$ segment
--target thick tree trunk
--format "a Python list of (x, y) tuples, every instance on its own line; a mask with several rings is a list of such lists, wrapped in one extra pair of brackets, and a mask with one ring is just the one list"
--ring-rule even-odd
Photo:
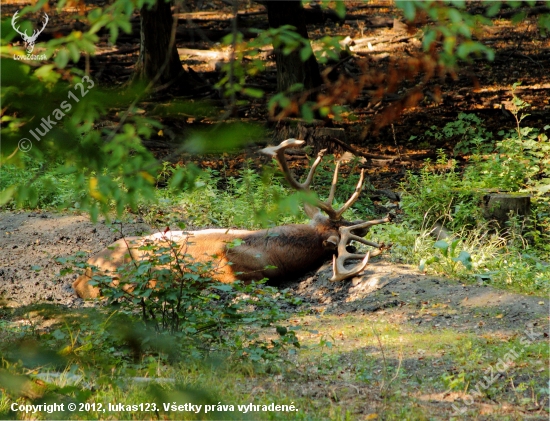
[(170, 3), (163, 0), (157, 0), (156, 4), (150, 9), (146, 6), (142, 7), (140, 12), (141, 22), (141, 33), (140, 54), (136, 68), (135, 78), (139, 80), (151, 81), (158, 76), (155, 85), (163, 85), (170, 82), (173, 82), (185, 73), (180, 61), (175, 42), (170, 45), (173, 24), (173, 20)]
[[(284, 55), (280, 49), (276, 49), (275, 54), (277, 70), (277, 83), (279, 92), (287, 90), (291, 86), (296, 83), (302, 83), (306, 90), (312, 89), (321, 85), (322, 81), (317, 61), (314, 55), (311, 55), (308, 60), (304, 62), (301, 60), (299, 51), (292, 52), (288, 55)], [(295, 27), (298, 34), (309, 41), (305, 20), (304, 12), (300, 0), (281, 1), (273, 0), (265, 2), (267, 8), (269, 25), (272, 28), (277, 28), (284, 25), (291, 25)]]

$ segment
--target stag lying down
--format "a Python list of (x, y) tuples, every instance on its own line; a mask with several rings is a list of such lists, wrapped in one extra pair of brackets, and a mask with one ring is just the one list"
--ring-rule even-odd
[[(321, 266), (328, 259), (333, 258), (333, 272), (332, 281), (340, 281), (354, 276), (364, 270), (370, 258), (381, 253), (385, 246), (363, 239), (371, 226), (389, 222), (391, 217), (369, 221), (347, 221), (342, 218), (343, 213), (355, 203), (361, 191), (364, 177), (363, 171), (352, 197), (338, 210), (332, 207), (339, 167), (337, 163), (328, 199), (324, 201), (317, 199), (314, 205), (305, 204), (305, 211), (312, 221), (308, 224), (286, 225), (255, 231), (224, 229), (211, 229), (195, 231), (169, 231), (142, 237), (131, 237), (119, 240), (88, 260), (89, 265), (96, 268), (98, 272), (112, 277), (117, 285), (117, 268), (150, 258), (150, 250), (143, 245), (154, 244), (160, 247), (168, 245), (175, 246), (178, 255), (186, 255), (198, 262), (214, 261), (215, 270), (211, 273), (214, 279), (224, 283), (230, 283), (237, 280), (248, 281), (269, 278), (272, 283)], [(262, 152), (274, 157), (290, 185), (296, 190), (308, 192), (316, 169), (321, 161), (325, 150), (319, 153), (304, 183), (296, 181), (289, 170), (284, 154), (285, 149), (302, 145), (304, 141), (289, 138), (276, 147), (264, 148)], [(72, 284), (79, 298), (97, 298), (100, 294), (100, 288), (88, 284), (95, 273), (91, 267)], [(352, 240), (376, 248), (365, 254), (350, 253), (347, 247)], [(352, 259), (362, 260), (346, 269), (345, 262)]]

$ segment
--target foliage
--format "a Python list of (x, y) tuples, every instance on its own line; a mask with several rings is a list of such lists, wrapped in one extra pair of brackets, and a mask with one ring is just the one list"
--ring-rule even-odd
[[(277, 28), (271, 28), (262, 31), (254, 30), (258, 35), (253, 39), (245, 41), (242, 32), (228, 34), (223, 40), (223, 45), (232, 51), (231, 59), (221, 67), (223, 75), (216, 85), (223, 91), (225, 96), (232, 98), (236, 105), (247, 104), (246, 97), (261, 99), (265, 96), (265, 92), (260, 88), (248, 86), (251, 79), (259, 75), (266, 70), (265, 62), (261, 57), (265, 50), (271, 46), (275, 49), (280, 49), (285, 56), (298, 51), (301, 60), (305, 62), (314, 54), (309, 40), (297, 33), (296, 28), (290, 25), (284, 25)], [(304, 120), (309, 121), (313, 120), (316, 110), (323, 116), (333, 113), (335, 118), (339, 118), (342, 110), (340, 105), (323, 106), (319, 102), (308, 100), (310, 93), (303, 93), (304, 87), (302, 83), (296, 83), (285, 92), (278, 92), (270, 97), (267, 106), (271, 116), (277, 119), (284, 114), (292, 113), (301, 115)], [(325, 63), (329, 60), (338, 60), (343, 47), (339, 44), (340, 38), (325, 36), (318, 43), (319, 49), (315, 53), (318, 61)], [(236, 94), (243, 98), (235, 101)], [(277, 110), (281, 111), (277, 116)]]
[(407, 194), (402, 196), (402, 205), (410, 221), (419, 226), (425, 225), (430, 226), (439, 220), (450, 229), (459, 229), (463, 227), (475, 227), (482, 217), (482, 211), (479, 205), (483, 193), (473, 191), (464, 185), (464, 181), (458, 171), (456, 160), (446, 158), (444, 151), (440, 150), (435, 165), (429, 162), (421, 169), (419, 174), (409, 173), (403, 187)]
[[(4, 191), (12, 186), (27, 183), (30, 178), (28, 195), (20, 198), (19, 206), (26, 208), (51, 208), (78, 209), (80, 206), (80, 201), (86, 193), (80, 190), (75, 186), (74, 177), (70, 174), (64, 173), (58, 164), (46, 166), (42, 163), (33, 160), (26, 155), (21, 158), (24, 162), (24, 168), (9, 164), (3, 165), (0, 171), (0, 191)], [(6, 208), (11, 208), (16, 206), (16, 202), (12, 201), (3, 206)]]
[(474, 153), (478, 155), (494, 151), (494, 145), (492, 140), (493, 134), (485, 129), (483, 125), (483, 120), (473, 114), (468, 114), (460, 112), (456, 121), (448, 123), (440, 130), (435, 126), (426, 131), (426, 136), (430, 136), (437, 140), (441, 140), (444, 137), (448, 139), (459, 138), (455, 144), (454, 151), (455, 155), (460, 154)]
[[(548, 225), (544, 210), (550, 201), (546, 195), (550, 190), (550, 143), (547, 135), (539, 129), (530, 127), (521, 127), (520, 122), (529, 115), (523, 112), (529, 105), (516, 96), (514, 84), (512, 113), (517, 123), (516, 129), (509, 132), (501, 131), (497, 134), (503, 138), (492, 145), (493, 135), (482, 126), (482, 120), (472, 115), (461, 114), (456, 122), (448, 123), (440, 133), (435, 132), (433, 126), (426, 134), (437, 138), (460, 135), (461, 139), (455, 150), (472, 153), (471, 160), (464, 170), (463, 174), (459, 174), (456, 161), (445, 157), (443, 151), (439, 151), (439, 156), (435, 164), (427, 163), (418, 175), (410, 173), (404, 186), (405, 190), (414, 194), (404, 195), (403, 202), (409, 216), (416, 223), (432, 224), (441, 218), (452, 230), (475, 225), (477, 221), (482, 221), (480, 202), (485, 192), (495, 189), (512, 192), (528, 192), (534, 195), (535, 207), (541, 214), (535, 221), (543, 226)], [(550, 126), (545, 126), (546, 131)]]
[[(177, 186), (166, 189), (158, 190), (158, 204), (146, 206), (142, 206), (140, 210), (153, 225), (159, 220), (159, 210), (167, 215), (162, 222), (168, 224), (184, 221), (187, 225), (195, 227), (236, 227), (250, 229), (257, 229), (277, 225), (308, 222), (302, 210), (301, 204), (305, 201), (311, 200), (313, 196), (293, 191), (287, 187), (283, 176), (275, 166), (269, 165), (263, 167), (261, 172), (253, 168), (252, 162), (246, 161), (243, 169), (235, 176), (227, 174), (227, 169), (214, 170), (208, 169), (193, 178), (193, 183), (182, 189)], [(335, 197), (335, 206), (339, 206), (347, 201), (355, 189), (358, 179), (357, 162), (352, 162), (340, 169), (340, 173), (350, 173), (347, 177), (339, 182)], [(333, 160), (326, 159), (317, 169), (312, 189), (321, 199), (328, 196), (335, 166)], [(368, 196), (364, 195), (343, 216), (350, 220), (364, 218), (372, 213), (372, 204)], [(159, 179), (170, 178), (173, 171), (178, 171), (170, 165), (165, 165), (164, 174), (159, 174)]]
[[(1, 133), (3, 141), (0, 158), (2, 163), (32, 169), (35, 164), (44, 170), (53, 166), (61, 174), (73, 178), (81, 196), (69, 199), (96, 217), (100, 212), (107, 216), (113, 204), (119, 216), (127, 208), (135, 209), (140, 200), (153, 200), (154, 181), (160, 166), (143, 146), (143, 141), (153, 136), (162, 136), (162, 128), (153, 112), (146, 118), (137, 104), (148, 92), (149, 87), (142, 86), (114, 91), (103, 90), (89, 75), (69, 63), (78, 63), (94, 53), (98, 36), (107, 31), (110, 43), (115, 43), (119, 33), (131, 31), (130, 18), (133, 12), (145, 5), (153, 5), (152, 0), (135, 3), (124, 0), (117, 0), (103, 7), (95, 7), (85, 16), (78, 17), (90, 28), (85, 32), (74, 31), (66, 36), (54, 38), (43, 44), (46, 59), (54, 62), (34, 67), (11, 57), (24, 55), (21, 49), (9, 44), (17, 35), (6, 18), (2, 23), (2, 77), (4, 88), (0, 99), (3, 112)], [(258, 32), (258, 37), (246, 42), (240, 34), (232, 34), (223, 41), (233, 49), (233, 58), (225, 67), (225, 76), (217, 83), (229, 96), (240, 95), (261, 98), (265, 93), (247, 84), (249, 79), (265, 68), (259, 57), (261, 49), (269, 44), (282, 49), (285, 54), (298, 50), (303, 60), (311, 56), (313, 50), (307, 40), (303, 39), (289, 26)], [(438, 33), (444, 37), (443, 62), (453, 61), (454, 57), (463, 58), (478, 50), (490, 57), (490, 50), (479, 47), (477, 42), (471, 41), (473, 27), (485, 22), (482, 17), (469, 16), (463, 3), (399, 2), (407, 18), (411, 19), (424, 12), (440, 23), (427, 31), (423, 39), (427, 49)], [(341, 93), (351, 88), (343, 86), (313, 102), (301, 90), (302, 86), (294, 86), (287, 92), (280, 92), (272, 96), (267, 104), (273, 116), (276, 110), (298, 114), (309, 121), (316, 114), (338, 118), (345, 100)], [(193, 152), (233, 147), (260, 136), (257, 131), (245, 138), (234, 135), (239, 129), (218, 126), (213, 130), (192, 136), (186, 150)], [(4, 187), (0, 194), (0, 205), (14, 199), (16, 204), (37, 205), (41, 186), (35, 182), (41, 175), (36, 173), (32, 179)], [(319, 41), (318, 60), (338, 60), (342, 49), (336, 37), (325, 37)], [(115, 126), (98, 126), (99, 120), (112, 117), (113, 110), (122, 110)], [(40, 11), (45, 5), (44, 0), (22, 9), (21, 16)], [(33, 137), (44, 117), (52, 126), (44, 136)], [(205, 112), (202, 104), (195, 107), (183, 104), (187, 115), (196, 115)], [(163, 108), (163, 113), (181, 114), (182, 104)], [(342, 17), (345, 11), (344, 4), (336, 1), (336, 12)], [(184, 179), (181, 171), (173, 177), (192, 185), (192, 180)], [(488, 15), (498, 12), (500, 6), (491, 5)], [(67, 4), (63, 1), (55, 5), (59, 11)], [(23, 27), (31, 27), (27, 22), (22, 22)], [(222, 144), (219, 139), (232, 139)], [(321, 7), (327, 7), (329, 3), (323, 2)], [(64, 102), (70, 110), (61, 107)], [(21, 159), (24, 154), (30, 159)]]
[[(550, 142), (547, 135), (539, 129), (530, 127), (521, 127), (521, 122), (530, 115), (523, 111), (531, 106), (515, 95), (515, 89), (520, 84), (514, 84), (512, 91), (513, 97), (511, 111), (516, 121), (516, 129), (509, 132), (499, 131), (497, 135), (505, 137), (496, 144), (498, 150), (489, 159), (485, 159), (476, 154), (473, 158), (476, 165), (469, 166), (465, 174), (465, 178), (481, 188), (487, 188), (498, 187), (502, 190), (528, 192), (534, 194), (538, 202), (549, 204), (550, 199), (544, 197), (550, 190)], [(550, 130), (550, 125), (546, 125), (542, 130)]]
[(460, 262), (466, 269), (472, 270), (472, 262), (471, 255), (467, 252), (463, 250), (458, 252), (457, 248), (462, 240), (458, 239), (454, 239), (449, 242), (442, 240), (435, 242), (434, 247), (440, 252), (426, 261), (420, 261), (420, 270), (424, 270), (424, 265), (437, 264), (441, 267), (441, 271), (450, 274), (457, 274), (457, 266)]
[[(177, 340), (182, 352), (200, 355), (222, 350), (234, 354), (238, 358), (245, 357), (254, 361), (277, 358), (287, 343), (299, 346), (293, 331), (277, 324), (287, 316), (280, 308), (281, 304), (298, 304), (298, 300), (292, 298), (287, 291), (282, 291), (256, 283), (244, 284), (237, 282), (230, 284), (220, 284), (212, 279), (213, 274), (220, 269), (217, 265), (217, 259), (212, 256), (212, 261), (200, 262), (185, 254), (186, 246), (167, 240), (160, 245), (144, 245), (138, 249), (147, 253), (147, 258), (119, 268), (118, 276), (121, 280), (117, 286), (111, 286), (112, 279), (108, 276), (95, 276), (89, 284), (101, 286), (102, 292), (109, 300), (117, 301), (123, 311), (129, 314), (140, 314), (145, 324), (152, 326), (159, 332), (169, 332), (172, 338)], [(281, 337), (267, 343), (258, 339), (260, 329), (274, 327)], [(228, 246), (234, 247), (237, 243)]]
[[(432, 129), (426, 134), (438, 137), (460, 135), (462, 151), (474, 153), (461, 174), (456, 161), (445, 157), (443, 151), (439, 151), (439, 156), (435, 164), (428, 161), (418, 174), (409, 173), (403, 187), (402, 207), (407, 217), (407, 223), (379, 235), (389, 237), (394, 244), (394, 256), (409, 261), (420, 262), (421, 269), (431, 266), (437, 271), (455, 276), (468, 277), (502, 286), (510, 286), (521, 291), (547, 291), (549, 286), (544, 280), (550, 276), (550, 267), (542, 261), (550, 256), (550, 220), (548, 192), (550, 188), (550, 143), (546, 134), (539, 129), (520, 126), (526, 115), (522, 111), (529, 106), (514, 94), (512, 113), (516, 120), (517, 128), (508, 133), (498, 132), (503, 138), (492, 145), (492, 134), (480, 125), (482, 121), (475, 116), (461, 115), (457, 121), (447, 124), (439, 134)], [(486, 192), (496, 190), (515, 192), (528, 192), (532, 194), (532, 214), (529, 222), (521, 221), (516, 215), (510, 218), (501, 235), (494, 232), (483, 212), (482, 199)], [(436, 223), (444, 225), (451, 233), (451, 237), (437, 241), (430, 238)], [(400, 236), (401, 231), (406, 231), (406, 235)]]
[(195, 226), (201, 227), (213, 225), (227, 227), (238, 227), (253, 229), (265, 226), (289, 223), (303, 222), (303, 217), (298, 217), (299, 206), (299, 195), (294, 194), (284, 187), (276, 177), (273, 168), (267, 168), (264, 173), (260, 174), (247, 165), (237, 177), (226, 176), (223, 171), (209, 170), (197, 178), (193, 191), (179, 191), (174, 189), (161, 193), (165, 198), (163, 206), (167, 205), (166, 201), (182, 210), (184, 220)]
[[(472, 56), (484, 55), (488, 60), (494, 60), (494, 51), (476, 39), (476, 33), (482, 25), (493, 25), (489, 18), (498, 14), (503, 7), (510, 7), (516, 9), (523, 7), (522, 2), (515, 1), (497, 2), (486, 1), (482, 2), (486, 9), (484, 14), (470, 14), (466, 9), (469, 3), (465, 1), (446, 0), (441, 2), (429, 1), (406, 1), (396, 1), (396, 6), (402, 10), (406, 19), (410, 21), (416, 20), (423, 22), (428, 16), (436, 25), (426, 26), (424, 31), (423, 46), (426, 52), (433, 51), (438, 43), (442, 43), (442, 49), (438, 56), (439, 61), (448, 66), (455, 66), (458, 60), (470, 60)], [(541, 14), (539, 21), (539, 29), (544, 36), (550, 28), (550, 14)], [(519, 11), (516, 15), (512, 17), (512, 22), (517, 23), (523, 20), (526, 16), (525, 11)], [(531, 0), (524, 2), (531, 7), (535, 6), (536, 0)]]
[[(118, 0), (102, 8), (95, 7), (84, 19), (90, 24), (88, 32), (74, 31), (67, 36), (55, 38), (45, 43), (45, 59), (54, 59), (52, 64), (44, 64), (36, 68), (12, 57), (24, 53), (8, 43), (16, 36), (8, 18), (2, 22), (2, 82), (1, 106), (3, 110), (0, 159), (9, 172), (16, 166), (22, 169), (40, 168), (31, 178), (19, 179), (16, 184), (4, 185), (0, 193), (0, 206), (9, 203), (33, 207), (39, 205), (40, 193), (48, 186), (49, 180), (40, 180), (41, 176), (51, 168), (62, 178), (67, 179), (80, 194), (78, 198), (69, 198), (71, 202), (77, 202), (80, 209), (89, 211), (94, 220), (100, 212), (108, 218), (113, 206), (119, 217), (126, 208), (136, 209), (138, 201), (154, 199), (155, 177), (159, 167), (157, 161), (143, 145), (143, 141), (153, 136), (162, 136), (161, 124), (155, 119), (143, 116), (143, 111), (135, 104), (147, 94), (149, 87), (138, 85), (115, 90), (106, 90), (96, 81), (77, 67), (67, 68), (69, 61), (76, 63), (85, 56), (94, 53), (98, 33), (106, 29), (110, 34), (110, 41), (114, 43), (121, 30), (127, 32), (131, 31), (130, 18), (134, 9), (155, 1), (133, 3), (126, 0)], [(229, 149), (258, 137), (259, 131), (238, 124), (217, 127), (213, 130), (194, 133), (185, 146), (190, 152), (203, 152), (211, 150)], [(186, 115), (200, 115), (204, 113), (204, 105), (187, 106), (176, 100), (170, 107), (164, 107), (161, 112), (178, 114), (185, 108)], [(23, 9), (20, 16), (38, 11), (45, 5), (43, 1)], [(111, 117), (117, 122), (113, 125), (98, 124), (99, 120)], [(181, 182), (188, 183), (179, 172), (173, 176)], [(71, 203), (61, 202), (56, 205), (68, 207)], [(60, 11), (66, 2), (59, 2), (57, 7)]]
[[(290, 25), (284, 25), (277, 28), (270, 28), (264, 31), (256, 30), (258, 36), (249, 41), (245, 42), (242, 33), (232, 34), (227, 35), (223, 40), (224, 45), (228, 47), (232, 46), (235, 50), (233, 59), (223, 65), (222, 70), (225, 74), (216, 86), (220, 87), (224, 87), (224, 95), (230, 96), (236, 93), (240, 93), (255, 98), (261, 98), (265, 94), (262, 90), (245, 87), (246, 79), (249, 76), (254, 76), (265, 70), (265, 62), (260, 57), (262, 50), (270, 46), (281, 50), (284, 55), (288, 55), (295, 51), (299, 51), (301, 59), (305, 62), (313, 53), (309, 41), (305, 39), (295, 32), (296, 28)], [(246, 55), (251, 59), (245, 60)]]

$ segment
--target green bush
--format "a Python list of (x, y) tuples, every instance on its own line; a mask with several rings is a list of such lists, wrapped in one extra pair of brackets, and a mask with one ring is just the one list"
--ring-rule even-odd
[[(482, 121), (462, 114), (457, 123), (449, 123), (442, 131), (443, 135), (453, 136), (460, 133), (464, 136), (460, 144), (466, 149), (473, 148), (471, 158), (461, 172), (455, 160), (448, 159), (441, 150), (435, 163), (428, 161), (418, 174), (409, 172), (403, 186), (402, 206), (407, 223), (378, 233), (385, 238), (389, 237), (394, 243), (395, 256), (406, 261), (420, 263), (422, 269), (430, 267), (438, 272), (488, 282), (526, 292), (543, 293), (549, 291), (550, 266), (547, 262), (550, 256), (550, 143), (544, 131), (550, 127), (546, 126), (542, 129), (521, 126), (521, 122), (527, 114), (522, 113), (529, 105), (514, 95), (512, 113), (516, 119), (517, 127), (509, 132), (499, 132), (500, 139), (492, 146), (492, 136), (481, 127), (470, 125)], [(484, 194), (494, 191), (523, 192), (531, 194), (532, 212), (529, 219), (522, 220), (517, 216), (511, 215), (507, 225), (498, 234), (484, 216), (482, 202)], [(429, 234), (436, 223), (440, 223), (450, 230), (452, 237), (436, 242)], [(401, 238), (398, 231), (406, 231)], [(491, 154), (486, 151), (495, 148)], [(416, 232), (412, 238), (410, 232)]]
[[(182, 350), (204, 356), (213, 351), (221, 351), (232, 354), (238, 358), (245, 357), (254, 360), (276, 358), (287, 344), (298, 345), (294, 332), (277, 324), (287, 317), (281, 306), (298, 304), (299, 300), (292, 297), (288, 291), (266, 286), (261, 282), (222, 284), (212, 278), (218, 270), (219, 257), (212, 256), (212, 261), (204, 262), (195, 261), (191, 256), (185, 253), (185, 244), (166, 241), (165, 245), (151, 244), (143, 245), (138, 249), (147, 255), (146, 259), (135, 261), (118, 269), (119, 286), (111, 286), (112, 279), (108, 276), (95, 276), (89, 284), (101, 286), (102, 294), (110, 300), (117, 302), (125, 313), (139, 315), (145, 325), (153, 327), (157, 332), (169, 332), (172, 338), (177, 338)], [(266, 343), (258, 338), (262, 329), (273, 327), (280, 337)], [(228, 247), (237, 246), (240, 242), (236, 241)]]

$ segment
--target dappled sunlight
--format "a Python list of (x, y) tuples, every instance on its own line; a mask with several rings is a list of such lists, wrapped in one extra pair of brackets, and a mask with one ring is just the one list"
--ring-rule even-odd
[(540, 2), (291, 1), (181, 0), (35, 2), (10, 0), (2, 2), (2, 95), (0, 168), (0, 419), (127, 419), (392, 420), (501, 419), (548, 418), (548, 330), (550, 251), (549, 179), (550, 8)]

